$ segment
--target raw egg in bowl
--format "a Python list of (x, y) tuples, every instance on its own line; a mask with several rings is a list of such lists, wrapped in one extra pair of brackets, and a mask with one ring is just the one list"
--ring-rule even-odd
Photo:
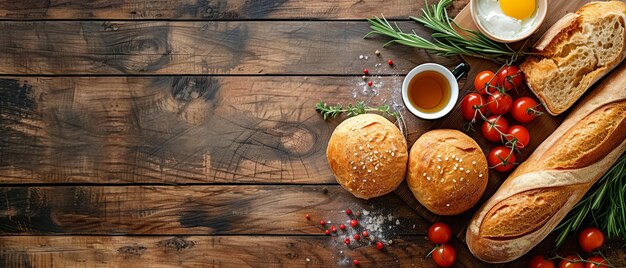
[(529, 36), (537, 30), (545, 18), (547, 11), (547, 0), (471, 0), (470, 7), (471, 15), (478, 29), (489, 38), (496, 41), (508, 43), (519, 41)]

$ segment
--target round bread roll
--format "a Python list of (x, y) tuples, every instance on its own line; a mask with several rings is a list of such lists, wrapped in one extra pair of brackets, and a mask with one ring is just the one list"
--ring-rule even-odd
[(329, 141), (327, 152), (328, 162), (339, 184), (358, 198), (367, 199), (384, 195), (394, 190), (402, 181), (406, 172), (406, 167), (408, 156), (406, 140), (397, 127), (384, 117), (373, 114), (363, 114), (345, 120), (335, 129)]
[(488, 179), (488, 164), (486, 158), (478, 144), (470, 137), (457, 130), (443, 129), (429, 131), (422, 135), (415, 143), (410, 150), (407, 181), (410, 188), (417, 200), (429, 210), (437, 215), (455, 215), (466, 211), (477, 203), (485, 190)]

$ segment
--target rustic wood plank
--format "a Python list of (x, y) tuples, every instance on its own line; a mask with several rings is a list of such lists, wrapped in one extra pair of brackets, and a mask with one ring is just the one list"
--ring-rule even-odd
[[(245, 235), (272, 234), (298, 234), (323, 235), (325, 229), (344, 223), (349, 226), (350, 217), (342, 211), (349, 207), (355, 212), (368, 211), (357, 217), (363, 228), (368, 226), (367, 221), (384, 218), (384, 222), (378, 225), (382, 230), (375, 230), (374, 225), (369, 223), (371, 235), (388, 239), (405, 234), (424, 234), (429, 225), (394, 194), (368, 201), (355, 198), (338, 185), (318, 186), (278, 186), (239, 185), (235, 186), (116, 186), (106, 187), (84, 186), (22, 187), (0, 187), (0, 233), (25, 235), (36, 234), (173, 234), (180, 235), (203, 234), (236, 234)], [(321, 218), (330, 223), (324, 227), (319, 224)], [(311, 220), (304, 219), (307, 213), (311, 215)]]
[[(292, 236), (288, 237), (272, 236), (155, 236), (148, 237), (138, 236), (1, 236), (0, 241), (0, 265), (7, 268), (22, 267), (142, 267), (148, 265), (152, 267), (290, 267), (294, 266), (333, 267), (341, 266), (350, 267), (353, 259), (358, 259), (361, 267), (436, 267), (430, 258), (423, 258), (433, 247), (420, 236), (404, 236), (396, 239), (382, 251), (376, 250), (374, 245), (363, 243), (347, 247), (335, 238), (315, 236)], [(615, 267), (626, 267), (626, 253), (616, 242), (609, 242), (607, 246), (615, 249), (603, 251)], [(476, 260), (461, 249), (455, 267), (495, 267)], [(528, 266), (529, 259), (536, 254), (552, 256), (551, 249), (538, 248), (533, 254), (500, 267), (524, 268)], [(577, 252), (575, 240), (557, 252), (563, 256)], [(455, 244), (459, 248), (464, 246)]]
[[(373, 78), (376, 86), (371, 90), (360, 77), (306, 77), (294, 76), (266, 77), (161, 76), (153, 77), (0, 77), (0, 183), (7, 183), (309, 183), (335, 183), (334, 178), (327, 164), (325, 153), (328, 140), (334, 128), (342, 119), (324, 121), (313, 107), (321, 100), (346, 104), (364, 100), (374, 105), (382, 103), (401, 103), (399, 91), (403, 78), (398, 76)], [(406, 114), (410, 140), (416, 139), (431, 123)]]
[[(7, 237), (0, 237), (0, 265), (7, 268), (22, 267), (121, 267), (181, 267), (352, 267), (352, 259), (358, 259), (361, 267), (436, 267), (430, 258), (424, 258), (432, 248), (431, 244), (425, 242), (422, 237), (411, 236), (398, 238), (383, 251), (377, 250), (375, 245), (363, 242), (346, 246), (340, 241), (329, 237), (309, 236), (278, 237), (272, 236), (198, 236), (182, 237), (160, 236), (151, 237), (107, 236), (47, 236)], [(471, 255), (461, 255), (456, 267), (488, 267), (471, 261)]]
[[(297, 0), (259, 1), (232, 0), (228, 1), (202, 1), (190, 0), (178, 1), (156, 0), (149, 1), (131, 0), (116, 0), (108, 1), (53, 0), (40, 2), (26, 1), (0, 1), (0, 18), (12, 20), (53, 19), (162, 19), (175, 20), (179, 19), (206, 20), (276, 19), (358, 19), (383, 14), (389, 18), (406, 18), (420, 14), (424, 1), (382, 0), (341, 1), (330, 0), (312, 1)], [(452, 11), (455, 15), (469, 0), (456, 1)]]
[[(381, 48), (385, 38), (362, 39), (369, 30), (368, 22), (281, 21), (277, 22), (239, 21), (200, 22), (134, 21), (109, 22), (93, 21), (67, 21), (19, 22), (1, 21), (0, 26), (0, 73), (7, 74), (230, 74), (360, 74), (369, 64), (374, 72), (374, 62), (384, 62), (391, 58), (396, 63), (392, 68), (384, 64), (373, 73), (386, 74), (403, 74), (418, 64), (426, 62), (438, 62), (445, 65), (454, 65), (460, 59), (436, 57), (418, 49), (396, 46), (389, 50)], [(401, 22), (404, 29), (414, 28), (418, 34), (426, 35), (427, 31), (413, 22)], [(359, 55), (369, 55), (370, 61), (359, 60)], [(374, 50), (382, 50), (382, 56), (378, 58), (374, 55)]]

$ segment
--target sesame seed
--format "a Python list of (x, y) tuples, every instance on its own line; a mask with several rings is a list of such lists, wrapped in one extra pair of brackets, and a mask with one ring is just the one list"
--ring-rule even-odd
[(374, 182), (375, 182), (375, 180), (371, 180)]
[(441, 168), (438, 164), (437, 169), (441, 169)]
[(459, 162), (462, 162), (463, 159), (461, 159), (463, 158), (459, 159)]
[(465, 179), (462, 177), (461, 176), (460, 181), (463, 181)]
[(455, 159), (455, 155), (450, 156), (454, 159)]
[(390, 154), (393, 156), (395, 156), (395, 153), (393, 152)]
[(361, 146), (358, 147), (360, 148), (358, 149), (363, 150), (363, 147)]
[(442, 161), (439, 157), (438, 160), (437, 158), (438, 162), (442, 162)]
[(479, 177), (482, 177), (484, 175), (480, 174), (479, 173)]
[(475, 165), (476, 163), (476, 161), (473, 161), (472, 164)]
[(354, 167), (352, 168), (355, 170), (358, 168)]
[(378, 151), (374, 151), (374, 154), (378, 154)]
[(375, 170), (378, 170), (378, 166), (375, 166)]
[(431, 180), (430, 177), (426, 177), (428, 178), (426, 179), (430, 181)]
[(459, 170), (462, 171), (465, 169), (462, 167), (460, 167)]
[(427, 174), (428, 173), (423, 173), (423, 176), (426, 176)]
[(466, 170), (466, 173), (470, 173), (470, 170)]
[(441, 156), (442, 155), (437, 155), (437, 158), (440, 158)]
[(449, 158), (450, 157), (446, 157), (443, 159), (447, 161)]
[(362, 169), (365, 170), (365, 165), (364, 166), (363, 164)]
[(445, 179), (443, 178), (442, 177), (441, 182), (445, 182)]
[(445, 205), (448, 207), (450, 207), (450, 204), (448, 203)]
[(442, 171), (441, 169), (440, 174), (443, 174), (443, 170)]
[(456, 170), (457, 170), (457, 166), (454, 166), (453, 169)]
[(456, 179), (453, 179), (453, 182), (456, 183)]
[(368, 173), (371, 173), (371, 170), (368, 169)]

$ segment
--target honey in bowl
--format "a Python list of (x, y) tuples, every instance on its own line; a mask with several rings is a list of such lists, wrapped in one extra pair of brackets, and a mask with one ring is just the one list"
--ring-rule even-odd
[(408, 97), (412, 105), (421, 112), (426, 113), (435, 113), (444, 109), (447, 105), (451, 97), (451, 89), (448, 81), (444, 75), (435, 71), (428, 70), (419, 73), (413, 77), (409, 84), (408, 91)]

